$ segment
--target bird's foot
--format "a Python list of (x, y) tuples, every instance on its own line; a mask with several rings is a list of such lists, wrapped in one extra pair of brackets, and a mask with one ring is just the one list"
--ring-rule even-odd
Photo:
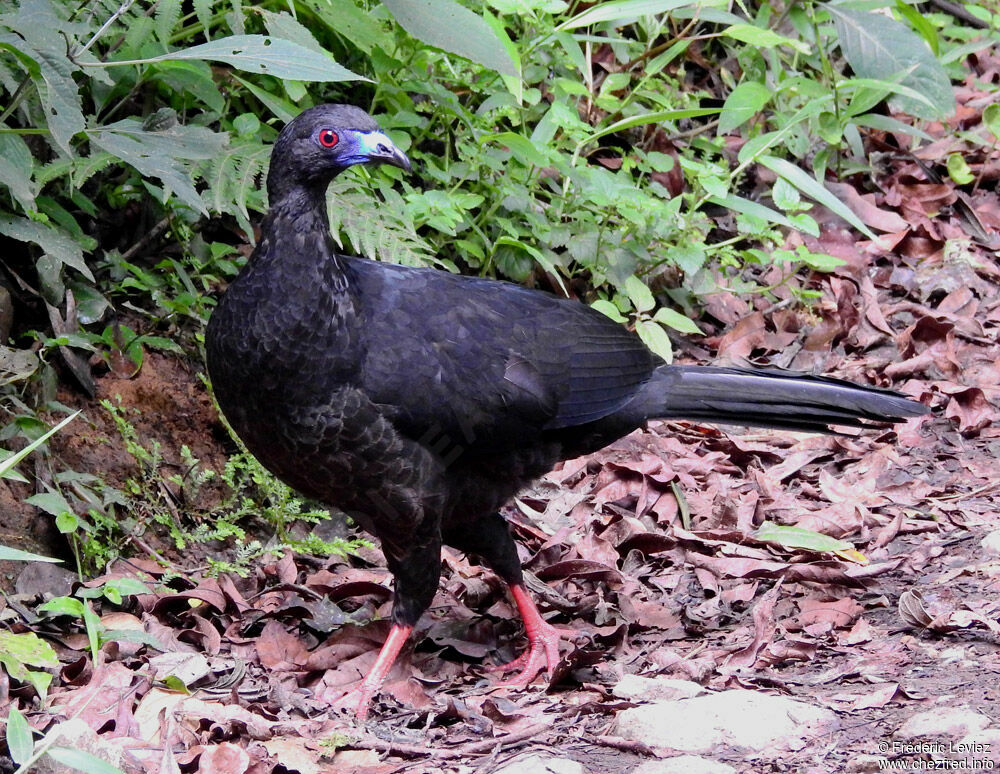
[(553, 674), (560, 659), (558, 646), (560, 638), (557, 630), (549, 624), (541, 622), (541, 626), (537, 628), (533, 635), (529, 634), (529, 648), (517, 658), (506, 664), (488, 668), (492, 672), (508, 672), (520, 670), (518, 674), (499, 683), (497, 687), (508, 688), (523, 688), (530, 684), (539, 674), (547, 670), (549, 674)]
[(360, 721), (364, 721), (368, 715), (372, 698), (378, 693), (396, 658), (412, 630), (412, 626), (394, 624), (371, 669), (359, 686), (351, 690), (333, 704), (337, 708), (354, 708), (355, 717)]
[(529, 648), (517, 658), (507, 664), (486, 668), (492, 672), (508, 672), (520, 670), (519, 674), (498, 684), (504, 688), (522, 688), (528, 685), (542, 672), (546, 670), (552, 675), (560, 659), (559, 654), (560, 635), (554, 627), (543, 620), (536, 606), (522, 585), (511, 585), (511, 592), (525, 625), (526, 634), (529, 642)]

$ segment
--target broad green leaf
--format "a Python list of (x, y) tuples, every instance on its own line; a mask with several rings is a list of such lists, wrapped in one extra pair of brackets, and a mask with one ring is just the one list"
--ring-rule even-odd
[(753, 81), (745, 81), (736, 86), (727, 98), (723, 106), (719, 121), (718, 130), (719, 134), (726, 134), (737, 128), (748, 121), (762, 109), (770, 99), (772, 92), (763, 84)]
[(917, 11), (903, 0), (896, 0), (895, 7), (896, 12), (902, 16), (910, 25), (911, 27), (923, 37), (930, 47), (933, 54), (937, 57), (940, 53), (940, 44), (939, 37), (935, 28), (928, 20), (925, 16)]
[(53, 598), (38, 606), (37, 610), (55, 615), (65, 615), (77, 617), (82, 617), (85, 609), (84, 603), (79, 599), (71, 597), (62, 596)]
[(633, 274), (625, 280), (623, 289), (637, 312), (649, 312), (655, 305), (655, 300), (653, 295), (648, 286), (640, 279)]
[(618, 323), (627, 323), (627, 318), (622, 315), (617, 306), (608, 300), (603, 299), (599, 299), (590, 304), (593, 308), (599, 311)]
[(785, 179), (808, 197), (818, 202), (845, 220), (870, 239), (877, 240), (876, 235), (839, 199), (814, 178), (795, 165), (786, 160), (771, 156), (761, 156), (757, 161)]
[(0, 185), (5, 185), (23, 209), (30, 212), (35, 209), (35, 197), (38, 192), (38, 187), (32, 180), (34, 161), (27, 145), (21, 137), (15, 134), (0, 134)]
[(511, 61), (516, 71), (514, 75), (501, 74), (502, 79), (509, 92), (513, 95), (518, 104), (523, 103), (524, 93), (524, 86), (522, 76), (522, 66), (519, 52), (517, 47), (508, 35), (503, 22), (485, 8), (483, 8), (483, 17), (503, 47)]
[(655, 354), (661, 357), (668, 363), (672, 361), (672, 346), (668, 336), (660, 323), (650, 320), (640, 320), (636, 325), (636, 332), (645, 345)]
[(392, 36), (384, 30), (378, 19), (358, 6), (354, 0), (298, 0), (297, 5), (301, 3), (312, 9), (331, 31), (347, 39), (366, 54), (370, 54), (374, 48), (379, 47), (386, 51), (392, 51)]
[(853, 549), (853, 544), (830, 536), (800, 527), (780, 525), (764, 522), (752, 536), (762, 542), (772, 542), (787, 548), (802, 549), (818, 552), (835, 552)]
[(940, 119), (954, 114), (956, 107), (954, 94), (947, 73), (922, 38), (900, 22), (878, 13), (869, 13), (827, 3), (825, 7), (833, 17), (844, 56), (858, 76), (892, 82), (896, 76), (902, 76), (900, 83), (926, 98), (931, 106), (909, 96), (895, 96), (892, 101), (900, 110), (920, 118)]
[(150, 131), (135, 119), (125, 119), (90, 131), (91, 142), (133, 167), (144, 176), (156, 178), (177, 195), (179, 199), (193, 208), (207, 214), (202, 201), (194, 186), (190, 173), (178, 159), (210, 159), (221, 151), (226, 141), (226, 136), (202, 127), (176, 124), (157, 131)]
[(276, 13), (262, 7), (255, 10), (262, 15), (268, 33), (276, 38), (286, 40), (325, 56), (326, 52), (316, 40), (312, 33), (292, 16), (284, 11)]
[(46, 754), (63, 765), (88, 774), (124, 774), (122, 770), (103, 759), (83, 750), (57, 746), (49, 747)]
[(0, 49), (9, 49), (29, 74), (44, 108), (46, 125), (56, 144), (65, 155), (73, 156), (70, 139), (85, 127), (79, 88), (72, 75), (79, 68), (67, 56), (68, 39), (87, 30), (83, 25), (71, 23), (57, 16), (58, 4), (36, 0), (26, 0), (17, 4), (4, 4), (5, 10), (14, 5), (14, 12), (4, 13), (4, 25), (20, 34), (0, 33)]
[(686, 6), (701, 5), (697, 0), (616, 0), (612, 2), (600, 2), (559, 25), (555, 31), (562, 31), (606, 22), (664, 13)]
[(723, 197), (712, 197), (708, 199), (709, 202), (762, 220), (766, 222), (778, 224), (794, 229), (792, 222), (783, 214), (765, 205), (733, 194)]
[(224, 62), (239, 70), (274, 76), (283, 79), (322, 82), (356, 80), (369, 80), (339, 65), (331, 58), (290, 41), (275, 37), (259, 35), (234, 35), (148, 59), (111, 61), (98, 63), (88, 63), (87, 67), (110, 67), (128, 65), (137, 65), (174, 60), (197, 59)]
[(539, 250), (533, 246), (520, 240), (505, 236), (499, 238), (494, 242), (495, 246), (507, 246), (517, 248), (531, 255), (534, 260), (559, 283), (561, 289), (565, 293), (566, 289), (561, 275), (555, 265)]
[(801, 252), (796, 256), (802, 259), (804, 263), (814, 270), (826, 273), (834, 271), (837, 268), (846, 264), (844, 259), (824, 253), (816, 253), (806, 250)]
[(724, 35), (761, 48), (771, 48), (783, 45), (790, 47), (805, 55), (811, 53), (811, 46), (802, 41), (780, 35), (770, 30), (747, 24), (736, 24), (728, 27), (721, 32)]
[(6, 726), (6, 739), (10, 757), (16, 764), (23, 764), (30, 758), (34, 750), (34, 742), (32, 732), (25, 718), (16, 706), (10, 705)]
[(645, 124), (679, 120), (686, 118), (708, 116), (720, 112), (721, 108), (690, 108), (688, 109), (674, 109), (647, 113), (620, 120), (590, 135), (587, 139), (580, 143), (580, 148), (606, 135)]
[(48, 557), (14, 548), (7, 546), (0, 545), (0, 561), (22, 561), (39, 562), (60, 563), (63, 561), (56, 558)]
[(72, 507), (65, 499), (62, 495), (56, 492), (43, 492), (31, 496), (25, 499), (25, 502), (46, 512), (54, 516), (58, 516), (63, 513), (72, 511)]
[(233, 78), (257, 98), (279, 119), (284, 123), (289, 122), (300, 112), (300, 108), (285, 99), (265, 90), (253, 83), (234, 74)]
[(82, 249), (65, 230), (58, 227), (5, 214), (0, 214), (0, 233), (18, 241), (36, 243), (45, 254), (57, 262), (75, 269), (93, 282), (94, 277), (84, 260)]
[(994, 103), (987, 106), (983, 112), (982, 117), (983, 123), (993, 136), (995, 140), (1000, 139), (1000, 104)]
[[(873, 113), (863, 114), (852, 119), (855, 124), (893, 133), (898, 133), (907, 135), (931, 142), (931, 136), (918, 128), (894, 118)], [(993, 105), (997, 107), (1000, 111), (1000, 106)]]
[(518, 72), (502, 42), (483, 18), (452, 0), (383, 0), (383, 4), (398, 22), (409, 34), (427, 44), (458, 55), (508, 76), (517, 76)]
[(549, 158), (528, 139), (518, 134), (511, 132), (504, 132), (498, 134), (486, 135), (481, 138), (482, 143), (492, 142), (510, 149), (515, 158), (528, 165), (539, 167), (546, 167), (550, 162)]
[[(51, 646), (32, 632), (17, 634), (0, 629), (0, 660), (7, 668), (9, 674), (17, 679), (23, 679), (28, 666), (50, 668), (58, 666), (59, 662), (55, 652)], [(16, 665), (15, 673), (11, 671), (12, 663)]]
[(701, 335), (701, 331), (695, 323), (689, 318), (675, 310), (666, 307), (662, 307), (654, 314), (653, 319), (662, 324), (679, 331), (685, 333), (697, 335)]

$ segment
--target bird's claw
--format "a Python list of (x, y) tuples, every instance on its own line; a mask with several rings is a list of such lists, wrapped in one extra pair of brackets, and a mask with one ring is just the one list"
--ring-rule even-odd
[(529, 648), (513, 661), (502, 665), (487, 667), (489, 672), (508, 672), (520, 670), (518, 674), (499, 683), (498, 688), (523, 688), (530, 684), (540, 673), (547, 670), (551, 676), (560, 660), (558, 646), (560, 638), (557, 629), (543, 621), (538, 621), (529, 633)]

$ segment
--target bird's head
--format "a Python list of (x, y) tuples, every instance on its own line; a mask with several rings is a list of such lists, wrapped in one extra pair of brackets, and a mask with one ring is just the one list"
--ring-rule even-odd
[(346, 168), (361, 164), (388, 164), (408, 171), (412, 168), (409, 159), (378, 126), (372, 117), (358, 107), (339, 104), (326, 104), (305, 110), (285, 126), (274, 143), (268, 180), (269, 193), (273, 196), (290, 183), (325, 186), (338, 174)]

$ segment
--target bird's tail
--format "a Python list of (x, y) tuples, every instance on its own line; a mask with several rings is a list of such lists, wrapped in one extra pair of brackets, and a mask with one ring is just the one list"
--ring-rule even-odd
[(701, 420), (727, 424), (734, 424), (817, 432), (830, 432), (833, 426), (865, 427), (865, 420), (882, 423), (902, 421), (928, 412), (929, 408), (894, 391), (856, 384), (835, 378), (811, 375), (771, 368), (754, 369), (734, 367), (665, 365), (657, 369), (639, 395), (637, 408), (650, 418)]

